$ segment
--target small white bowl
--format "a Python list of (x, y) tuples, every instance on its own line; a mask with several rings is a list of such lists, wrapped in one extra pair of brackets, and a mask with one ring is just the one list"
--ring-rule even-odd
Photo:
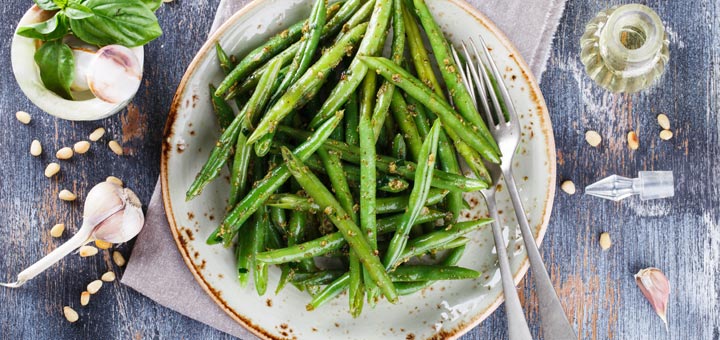
[[(88, 91), (76, 93), (79, 100), (66, 100), (44, 87), (40, 77), (39, 69), (34, 60), (34, 55), (39, 44), (35, 39), (27, 38), (14, 34), (11, 46), (11, 60), (13, 72), (17, 82), (24, 93), (30, 100), (41, 109), (49, 114), (63, 119), (80, 121), (97, 120), (113, 115), (125, 107), (131, 101), (132, 97), (120, 103), (109, 103), (96, 98)], [(53, 12), (43, 10), (34, 5), (24, 14), (17, 27), (44, 21), (52, 17)], [(144, 57), (143, 47), (130, 48), (137, 57), (142, 68)]]

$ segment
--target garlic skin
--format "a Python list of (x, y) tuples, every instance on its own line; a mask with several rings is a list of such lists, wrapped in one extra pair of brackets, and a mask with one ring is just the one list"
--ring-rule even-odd
[(84, 207), (83, 220), (82, 226), (72, 238), (17, 275), (17, 281), (13, 283), (0, 283), (0, 285), (13, 288), (19, 287), (51, 266), (70, 253), (87, 243), (98, 239), (113, 243), (120, 243), (127, 242), (138, 234), (144, 225), (144, 217), (138, 197), (129, 189), (123, 188), (115, 183), (105, 181), (98, 184), (94, 187), (88, 193)]
[(667, 310), (670, 292), (670, 285), (669, 281), (662, 271), (657, 268), (651, 267), (640, 270), (637, 274), (634, 275), (637, 284), (643, 294), (650, 303), (658, 315), (663, 321), (668, 331)]
[(119, 103), (129, 99), (136, 93), (140, 85), (142, 76), (142, 67), (140, 62), (135, 55), (129, 48), (119, 45), (108, 45), (97, 51), (96, 56), (91, 62), (87, 71), (86, 78), (89, 89), (97, 98), (110, 103)]

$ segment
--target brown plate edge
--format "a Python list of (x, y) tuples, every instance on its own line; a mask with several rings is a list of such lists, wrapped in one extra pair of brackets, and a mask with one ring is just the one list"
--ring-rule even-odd
[[(219, 28), (215, 31), (194, 57), (183, 77), (174, 96), (165, 126), (161, 155), (161, 189), (164, 208), (174, 240), (187, 266), (199, 284), (221, 309), (233, 319), (255, 335), (263, 339), (278, 339), (262, 328), (252, 323), (233, 310), (205, 280), (202, 274), (196, 267), (178, 231), (169, 195), (167, 163), (168, 155), (172, 148), (168, 141), (173, 136), (173, 127), (177, 114), (177, 109), (181, 103), (181, 96), (188, 80), (202, 57), (212, 48), (215, 41), (219, 40), (223, 33), (248, 11), (261, 4), (265, 0), (255, 0), (238, 11)], [(504, 34), (492, 21), (471, 5), (463, 0), (450, 0), (476, 19), (481, 24), (494, 34), (513, 55), (513, 60), (520, 66), (522, 74), (530, 85), (530, 92), (537, 106), (540, 110), (541, 129), (547, 141), (546, 146), (549, 162), (550, 181), (545, 204), (542, 221), (535, 229), (537, 233), (536, 242), (541, 245), (548, 226), (556, 188), (556, 153), (554, 137), (549, 113), (544, 98), (532, 73), (527, 72), (530, 68), (522, 58), (517, 50)], [(433, 338), (454, 339), (458, 338), (476, 326), (489, 316), (501, 305), (504, 300), (502, 293), (490, 306), (470, 321), (459, 325), (453, 329), (436, 334)], [(522, 265), (514, 274), (514, 280), (517, 285), (525, 275), (529, 267), (527, 256)]]

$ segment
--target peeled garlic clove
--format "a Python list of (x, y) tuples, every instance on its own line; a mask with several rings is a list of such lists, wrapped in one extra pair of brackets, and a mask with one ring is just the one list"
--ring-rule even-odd
[(86, 76), (89, 87), (91, 91), (97, 98), (110, 103), (118, 103), (131, 98), (137, 91), (140, 85), (142, 76), (142, 70), (140, 63), (135, 55), (129, 48), (119, 45), (109, 45), (98, 50), (96, 58), (91, 63)]
[(89, 86), (87, 80), (87, 74), (91, 64), (96, 59), (96, 54), (94, 51), (82, 48), (72, 48), (72, 50), (74, 61), (74, 77), (70, 88), (74, 91), (80, 92), (89, 90)]
[(667, 308), (670, 292), (670, 286), (669, 281), (665, 275), (657, 268), (649, 267), (651, 268), (642, 269), (634, 276), (641, 291), (659, 316), (665, 324), (667, 330), (668, 326), (667, 317)]

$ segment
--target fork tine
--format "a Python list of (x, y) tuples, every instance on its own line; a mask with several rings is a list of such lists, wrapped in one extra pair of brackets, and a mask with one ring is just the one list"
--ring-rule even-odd
[[(487, 88), (490, 87), (486, 84), (484, 79), (478, 73), (477, 67), (472, 67), (470, 72), (473, 80), (478, 90), (482, 105), (482, 108), (485, 115), (487, 124), (492, 127), (497, 125), (490, 109), (489, 104), (487, 98)], [(476, 58), (480, 69), (482, 66), (482, 62), (473, 41), (471, 38), (470, 43), (472, 47), (475, 51)], [(469, 52), (465, 43), (463, 43), (463, 49), (467, 60), (472, 60)]]
[(484, 51), (488, 51), (485, 54), (489, 62), (489, 65), (493, 73), (498, 84), (499, 89), (502, 96), (507, 109), (510, 121), (517, 121), (518, 118), (512, 101), (503, 78), (500, 73), (494, 60), (491, 56), (483, 38), (480, 36), (478, 36)]
[[(468, 64), (463, 62), (459, 57), (455, 47), (451, 44), (451, 51), (453, 58), (455, 62), (458, 67), (458, 72), (460, 73), (462, 82), (464, 86), (468, 91), (473, 101), (474, 106), (477, 108), (476, 96), (474, 87), (470, 84), (469, 73), (467, 72)], [(462, 68), (464, 64), (465, 68)]]
[(486, 93), (491, 99), (496, 116), (498, 125), (502, 124), (503, 125), (507, 123), (504, 116), (503, 111), (496, 94), (492, 83), (486, 69), (484, 65), (486, 62), (487, 56), (487, 52), (485, 48), (481, 48), (482, 54), (475, 45), (472, 39), (470, 41), (477, 58), (478, 58), (478, 63), (477, 68), (483, 79), (486, 86)]

